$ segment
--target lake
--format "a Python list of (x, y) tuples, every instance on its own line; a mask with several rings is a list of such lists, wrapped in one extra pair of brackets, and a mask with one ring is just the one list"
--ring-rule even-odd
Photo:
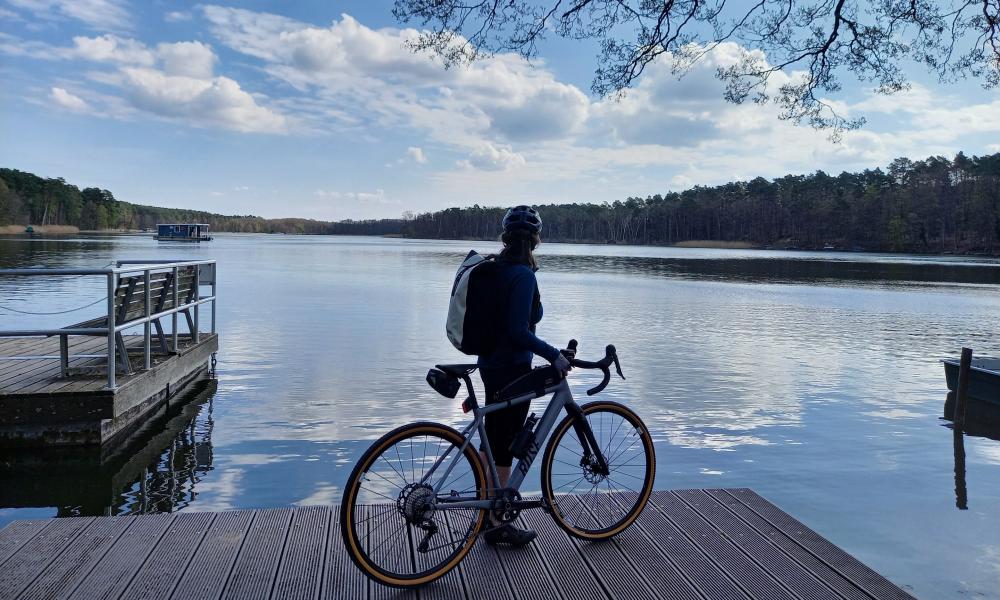
[[(555, 346), (578, 338), (581, 358), (598, 359), (609, 342), (617, 346), (627, 380), (614, 379), (602, 396), (626, 403), (643, 417), (657, 440), (657, 488), (750, 487), (920, 598), (992, 597), (1000, 578), (1000, 441), (970, 436), (964, 440), (968, 511), (957, 509), (953, 435), (940, 418), (946, 390), (940, 358), (957, 355), (964, 344), (985, 355), (996, 351), (994, 336), (1000, 301), (1000, 263), (984, 258), (542, 244), (538, 277), (545, 313), (537, 333)], [(434, 363), (465, 362), (443, 336), (452, 274), (468, 250), (494, 251), (495, 243), (336, 237), (221, 234), (206, 244), (158, 243), (146, 236), (81, 236), (58, 239), (0, 238), (0, 267), (95, 267), (120, 259), (216, 258), (219, 265), (219, 349), (216, 380), (192, 391), (193, 404), (154, 428), (128, 456), (72, 456), (65, 453), (1, 454), (0, 484), (13, 500), (0, 508), (0, 526), (13, 519), (168, 510), (205, 510), (337, 503), (350, 468), (370, 442), (394, 426), (423, 418), (458, 426), (466, 421), (458, 403), (434, 393), (423, 378)], [(43, 284), (0, 278), (0, 329), (67, 325), (101, 314), (102, 304), (64, 315), (27, 315), (16, 312), (63, 312), (101, 299), (104, 284), (101, 278), (64, 278)], [(572, 374), (578, 397), (600, 377), (592, 373)], [(526, 484), (538, 490), (537, 464)]]

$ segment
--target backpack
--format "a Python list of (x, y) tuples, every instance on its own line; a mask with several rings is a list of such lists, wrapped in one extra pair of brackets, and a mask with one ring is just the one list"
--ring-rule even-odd
[(501, 293), (497, 288), (497, 263), (493, 255), (481, 256), (472, 249), (458, 268), (451, 293), (446, 326), (447, 337), (456, 349), (468, 355), (490, 355), (498, 342), (496, 332)]

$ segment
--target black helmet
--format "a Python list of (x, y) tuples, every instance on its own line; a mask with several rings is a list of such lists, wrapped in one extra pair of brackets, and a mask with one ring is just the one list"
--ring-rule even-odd
[(533, 233), (540, 233), (542, 229), (542, 221), (539, 214), (535, 209), (525, 205), (520, 205), (508, 209), (502, 221), (503, 232), (507, 232), (517, 229), (523, 229)]

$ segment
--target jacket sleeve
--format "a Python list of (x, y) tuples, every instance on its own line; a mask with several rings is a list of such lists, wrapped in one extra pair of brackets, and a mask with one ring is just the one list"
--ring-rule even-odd
[(531, 330), (531, 315), (537, 283), (534, 275), (529, 269), (525, 269), (516, 275), (512, 284), (510, 300), (508, 308), (507, 332), (510, 340), (516, 348), (527, 350), (553, 363), (558, 357), (559, 351), (536, 336)]

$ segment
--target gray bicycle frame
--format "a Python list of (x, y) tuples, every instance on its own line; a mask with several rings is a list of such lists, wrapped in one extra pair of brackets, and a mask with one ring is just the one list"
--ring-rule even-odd
[[(493, 403), (482, 407), (476, 405), (473, 409), (474, 417), (472, 422), (462, 430), (461, 434), (465, 441), (452, 458), (439, 482), (434, 487), (435, 496), (438, 500), (435, 504), (435, 509), (492, 508), (492, 500), (461, 500), (441, 502), (440, 496), (442, 487), (472, 441), (472, 431), (478, 431), (486, 454), (490, 477), (493, 491), (500, 489), (499, 478), (485, 426), (485, 415), (527, 402), (534, 399), (552, 394), (550, 401), (534, 430), (532, 439), (523, 458), (518, 460), (506, 487), (515, 490), (519, 490), (541, 446), (564, 408), (571, 414), (582, 414), (580, 407), (575, 402), (567, 381), (564, 377), (557, 385), (546, 388), (541, 396), (533, 391), (502, 402)], [(420, 484), (426, 483), (433, 474), (448, 458), (455, 446), (453, 446), (441, 456), (421, 479)], [(471, 399), (475, 397), (470, 385), (470, 379), (465, 379)], [(600, 448), (593, 448), (594, 452), (600, 455)]]

